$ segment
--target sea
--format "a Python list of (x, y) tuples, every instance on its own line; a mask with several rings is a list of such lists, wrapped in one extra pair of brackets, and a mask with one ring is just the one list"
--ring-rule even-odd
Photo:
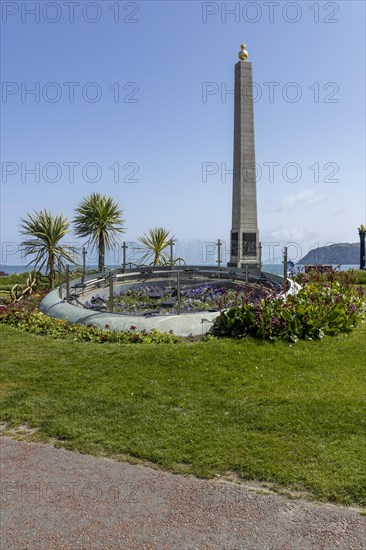
[[(31, 271), (35, 267), (31, 265), (0, 265), (0, 272), (4, 272), (7, 274), (18, 274)], [(282, 275), (283, 273), (283, 264), (267, 264), (263, 263), (263, 270), (264, 272)], [(341, 265), (339, 270), (344, 271), (352, 269), (358, 269), (359, 265)], [(302, 266), (295, 265), (294, 271), (301, 271)], [(98, 266), (94, 265), (89, 265), (86, 269), (94, 269)], [(120, 265), (110, 265), (110, 269), (121, 267)], [(208, 267), (206, 263), (205, 265), (204, 266)]]

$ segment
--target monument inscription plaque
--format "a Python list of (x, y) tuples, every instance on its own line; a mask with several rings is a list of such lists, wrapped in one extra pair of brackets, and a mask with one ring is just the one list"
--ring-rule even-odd
[(256, 257), (257, 253), (256, 240), (256, 233), (243, 233), (242, 240), (242, 256), (245, 257)]
[(231, 234), (231, 256), (237, 257), (238, 255), (238, 234), (237, 232)]

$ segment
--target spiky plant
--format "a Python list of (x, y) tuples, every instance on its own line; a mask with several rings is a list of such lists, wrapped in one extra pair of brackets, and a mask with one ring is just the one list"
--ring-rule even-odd
[(69, 228), (69, 222), (67, 218), (62, 215), (53, 215), (46, 210), (36, 211), (32, 214), (28, 213), (26, 218), (21, 218), (20, 234), (29, 238), (20, 243), (22, 252), (25, 256), (33, 256), (31, 263), (35, 263), (36, 268), (41, 269), (46, 265), (46, 275), (49, 276), (51, 288), (54, 288), (56, 272), (56, 262), (61, 262), (62, 264), (66, 261), (74, 264), (75, 262), (72, 256), (75, 252), (73, 247), (59, 244), (68, 232)]
[(105, 252), (113, 247), (116, 241), (117, 236), (124, 232), (124, 219), (122, 218), (123, 212), (116, 201), (111, 197), (97, 193), (93, 193), (89, 196), (84, 198), (76, 210), (76, 215), (73, 220), (74, 231), (77, 236), (83, 238), (87, 238), (87, 244), (98, 250), (98, 267), (100, 271), (103, 271), (105, 263)]
[(170, 236), (170, 231), (160, 227), (149, 229), (148, 233), (138, 239), (143, 246), (145, 253), (142, 259), (142, 262), (150, 262), (153, 266), (157, 266), (167, 264), (169, 261), (169, 253), (163, 251), (169, 247), (174, 237)]

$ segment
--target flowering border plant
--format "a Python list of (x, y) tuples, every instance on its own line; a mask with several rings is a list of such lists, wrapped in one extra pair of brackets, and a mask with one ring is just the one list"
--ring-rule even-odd
[(366, 315), (365, 292), (361, 287), (354, 289), (347, 286), (343, 286), (338, 282), (307, 283), (296, 295), (289, 295), (285, 298), (263, 299), (254, 305), (249, 303), (225, 311), (216, 319), (213, 328), (213, 333), (218, 336), (227, 336), (239, 338), (250, 336), (260, 339), (277, 340), (283, 340), (294, 342), (300, 339), (320, 339), (325, 335), (335, 335), (341, 332), (351, 332)]

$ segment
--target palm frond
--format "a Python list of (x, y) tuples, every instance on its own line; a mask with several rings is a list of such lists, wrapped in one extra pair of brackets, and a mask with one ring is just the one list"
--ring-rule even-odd
[(122, 217), (123, 212), (113, 198), (98, 193), (94, 193), (84, 198), (76, 210), (76, 215), (73, 220), (73, 225), (75, 233), (78, 237), (87, 238), (87, 243), (94, 248), (99, 246), (100, 239), (101, 235), (108, 250), (115, 244), (117, 236), (124, 232), (124, 225), (125, 221)]
[(169, 261), (169, 253), (163, 251), (169, 247), (174, 237), (170, 235), (170, 231), (161, 227), (157, 227), (149, 230), (148, 234), (144, 234), (139, 240), (145, 249), (145, 253), (141, 261), (143, 262), (150, 260), (153, 266), (163, 265)]
[(21, 251), (25, 257), (32, 256), (30, 263), (34, 263), (37, 268), (42, 269), (46, 264), (47, 268), (47, 273), (51, 274), (51, 278), (53, 278), (55, 263), (56, 259), (62, 262), (66, 260), (71, 263), (76, 263), (72, 257), (74, 251), (73, 247), (59, 244), (69, 231), (69, 222), (67, 218), (62, 215), (53, 215), (46, 210), (36, 212), (28, 213), (26, 218), (21, 218), (20, 230), (20, 234), (28, 238), (21, 242)]

